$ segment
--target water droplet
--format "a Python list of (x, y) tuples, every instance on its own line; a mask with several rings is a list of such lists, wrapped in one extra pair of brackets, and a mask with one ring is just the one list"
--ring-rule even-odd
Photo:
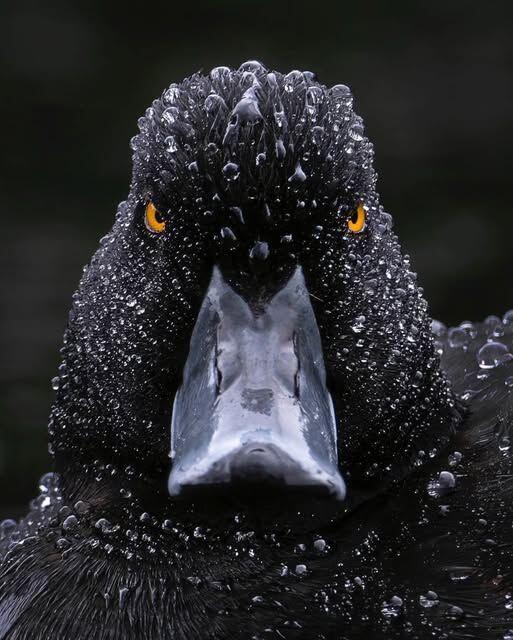
[(460, 348), (465, 347), (468, 343), (470, 338), (467, 332), (463, 329), (459, 327), (449, 329), (448, 336), (449, 345), (454, 348)]
[(105, 518), (101, 518), (96, 521), (95, 526), (97, 528), (103, 532), (104, 533), (110, 533), (112, 530), (112, 526), (110, 522)]
[(509, 352), (507, 347), (503, 343), (495, 342), (486, 342), (479, 350), (477, 354), (477, 360), (480, 368), (485, 369), (495, 368), (505, 362), (513, 359), (513, 355)]
[(239, 206), (233, 206), (229, 208), (230, 211), (238, 221), (242, 224), (246, 223), (245, 222), (242, 210)]
[(300, 84), (303, 80), (303, 76), (301, 72), (297, 70), (293, 70), (285, 76), (284, 81), (284, 88), (287, 93), (292, 93), (296, 85)]
[(456, 481), (455, 477), (451, 472), (447, 471), (442, 471), (439, 475), (438, 481), (440, 488), (447, 489), (451, 489), (455, 487)]
[(263, 74), (266, 70), (263, 64), (257, 60), (250, 60), (243, 62), (240, 66), (238, 70), (240, 72), (251, 72), (255, 74)]
[(447, 332), (447, 327), (441, 322), (436, 320), (432, 320), (431, 325), (431, 330), (434, 335), (438, 337), (443, 337)]
[(449, 455), (448, 460), (450, 466), (453, 467), (457, 466), (461, 461), (463, 457), (463, 456), (460, 452), (456, 451)]
[(365, 326), (365, 321), (366, 319), (364, 315), (361, 315), (354, 319), (354, 320), (351, 326), (351, 330), (355, 333), (360, 333), (364, 330)]
[(352, 94), (350, 89), (345, 85), (341, 84), (337, 84), (332, 87), (329, 91), (330, 94), (337, 102), (346, 107), (351, 107), (353, 100)]
[(240, 126), (247, 124), (251, 125), (262, 120), (262, 115), (260, 111), (257, 98), (254, 87), (251, 87), (245, 91), (242, 97), (233, 109), (230, 122), (227, 129), (227, 133), (225, 136), (225, 140), (231, 137), (231, 133)]
[(374, 296), (376, 292), (376, 290), (378, 286), (378, 282), (376, 278), (371, 278), (367, 280), (366, 280), (364, 284), (364, 288), (366, 293), (370, 296)]
[(274, 118), (278, 128), (282, 129), (286, 121), (285, 118), (285, 114), (283, 110), (276, 110), (274, 113)]
[(424, 608), (430, 608), (435, 606), (439, 604), (438, 595), (433, 591), (429, 591), (424, 595), (419, 596), (419, 604)]
[(321, 147), (325, 131), (323, 127), (319, 126), (314, 126), (311, 131), (312, 139), (313, 142), (316, 146)]
[(403, 600), (398, 596), (394, 595), (388, 602), (384, 602), (382, 606), (381, 613), (386, 618), (393, 618), (398, 617), (401, 613), (403, 605)]
[(503, 324), (508, 325), (509, 325), (513, 324), (513, 310), (507, 310), (503, 317)]
[(362, 141), (364, 136), (364, 129), (363, 122), (360, 117), (355, 117), (355, 121), (351, 124), (348, 130), (348, 134), (351, 139), (357, 142)]
[(228, 162), (223, 168), (223, 174), (228, 182), (232, 182), (238, 179), (240, 172), (239, 167), (236, 163)]
[(227, 106), (223, 98), (217, 94), (213, 93), (208, 95), (204, 103), (205, 110), (210, 113), (212, 113), (221, 109), (227, 109)]
[(436, 480), (433, 480), (428, 483), (427, 490), (429, 495), (436, 498), (440, 497), (446, 494), (454, 489), (456, 483), (456, 479), (452, 473), (448, 471), (442, 471)]
[(210, 77), (214, 80), (222, 80), (222, 79), (230, 76), (231, 72), (230, 68), (225, 66), (219, 66), (214, 68), (213, 68), (210, 73)]
[(63, 520), (70, 515), (71, 515), (72, 512), (70, 508), (66, 505), (64, 505), (64, 506), (60, 508), (58, 513), (59, 513), (60, 518)]
[(176, 152), (178, 148), (176, 140), (174, 136), (167, 136), (164, 141), (166, 151), (171, 154)]
[(460, 607), (453, 605), (448, 609), (447, 614), (450, 618), (454, 619), (458, 619), (462, 617), (463, 617), (464, 613), (462, 609)]
[(71, 531), (75, 529), (78, 525), (78, 521), (77, 517), (73, 515), (69, 515), (64, 521), (62, 525), (63, 530), (67, 531)]
[(314, 541), (313, 545), (315, 550), (319, 552), (321, 552), (325, 551), (326, 547), (326, 543), (324, 539), (319, 539)]
[(220, 230), (220, 234), (223, 239), (234, 241), (236, 240), (236, 237), (233, 231), (228, 227), (224, 227)]
[(56, 487), (58, 480), (58, 474), (52, 472), (48, 472), (42, 476), (39, 480), (38, 486), (40, 491), (44, 493), (48, 492)]
[(180, 94), (180, 90), (175, 84), (171, 84), (164, 94), (163, 98), (165, 102), (169, 104), (174, 103), (176, 102)]
[(172, 124), (176, 121), (179, 114), (179, 110), (175, 107), (173, 106), (168, 108), (163, 112), (162, 116), (162, 120), (168, 124)]
[(423, 377), (423, 373), (420, 371), (416, 371), (413, 377), (412, 382), (412, 386), (415, 388), (419, 388), (421, 385)]
[(286, 154), (286, 150), (283, 141), (280, 139), (276, 141), (275, 148), (276, 156), (278, 160), (282, 160), (284, 158)]
[(292, 175), (288, 178), (288, 182), (294, 184), (299, 184), (305, 181), (306, 179), (306, 175), (302, 169), (302, 168), (299, 162), (298, 162), (296, 166), (294, 174)]
[(11, 519), (6, 519), (0, 522), (0, 537), (1, 539), (5, 538), (9, 536), (16, 530), (17, 526), (17, 522)]
[(56, 542), (56, 547), (61, 551), (63, 551), (67, 549), (71, 546), (70, 542), (65, 538), (59, 538)]
[(80, 500), (75, 503), (74, 506), (75, 511), (80, 515), (82, 515), (86, 513), (90, 510), (90, 505), (88, 502), (82, 501)]
[(321, 88), (315, 85), (308, 87), (306, 94), (306, 109), (308, 113), (312, 116), (316, 114), (318, 106), (321, 103), (323, 95), (323, 92)]
[(484, 325), (489, 329), (494, 329), (496, 326), (501, 324), (501, 320), (498, 316), (492, 315), (486, 317), (484, 321)]
[(267, 259), (269, 255), (269, 247), (267, 242), (257, 241), (251, 249), (249, 255), (251, 259), (256, 260), (262, 260), (262, 261)]

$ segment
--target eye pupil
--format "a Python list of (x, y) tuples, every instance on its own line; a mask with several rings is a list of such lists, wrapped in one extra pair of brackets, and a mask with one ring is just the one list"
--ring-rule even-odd
[(354, 224), (356, 224), (358, 221), (359, 214), (357, 209), (356, 209), (352, 212), (350, 220)]

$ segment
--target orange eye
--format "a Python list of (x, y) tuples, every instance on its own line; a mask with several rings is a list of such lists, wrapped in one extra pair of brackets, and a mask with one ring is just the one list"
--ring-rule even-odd
[(364, 230), (366, 222), (366, 212), (362, 204), (360, 203), (347, 221), (348, 229), (354, 233), (359, 233)]
[(165, 230), (166, 224), (161, 215), (154, 205), (150, 200), (146, 205), (145, 212), (145, 222), (146, 226), (151, 232), (156, 233), (161, 233)]

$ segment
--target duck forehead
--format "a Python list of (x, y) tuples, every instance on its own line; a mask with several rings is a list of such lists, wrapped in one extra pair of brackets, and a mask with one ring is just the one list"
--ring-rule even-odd
[(139, 121), (140, 133), (132, 141), (134, 164), (134, 184), (146, 189), (156, 190), (166, 200), (191, 198), (199, 210), (210, 211), (218, 198), (237, 207), (249, 200), (310, 202), (315, 200), (317, 205), (336, 200), (355, 202), (373, 191), (375, 180), (372, 164), (373, 148), (364, 135), (362, 119), (353, 112), (351, 92), (342, 84), (329, 89), (314, 80), (311, 73), (295, 71), (286, 75), (269, 71), (255, 63), (247, 63), (235, 72), (226, 68), (212, 70), (208, 75), (197, 74), (170, 88), (150, 107)]

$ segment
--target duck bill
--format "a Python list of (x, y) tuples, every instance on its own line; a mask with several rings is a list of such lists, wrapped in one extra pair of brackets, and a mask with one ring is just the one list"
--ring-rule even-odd
[(218, 491), (228, 494), (243, 489), (249, 493), (262, 487), (287, 491), (299, 491), (344, 500), (345, 484), (338, 470), (337, 433), (332, 401), (328, 391), (320, 336), (301, 268), (297, 269), (286, 285), (262, 308), (255, 312), (246, 301), (231, 288), (216, 266), (199, 313), (191, 339), (189, 355), (184, 368), (182, 384), (175, 397), (171, 430), (171, 450), (172, 466), (168, 486), (171, 495), (189, 496)]

